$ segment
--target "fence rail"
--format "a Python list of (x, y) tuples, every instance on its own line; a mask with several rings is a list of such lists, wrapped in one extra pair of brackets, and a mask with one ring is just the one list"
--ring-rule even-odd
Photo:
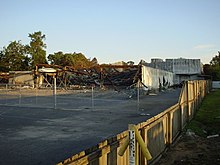
[[(167, 109), (161, 113), (149, 119), (145, 122), (140, 123), (136, 125), (137, 128), (151, 154), (153, 159), (149, 161), (145, 159), (141, 151), (140, 146), (136, 142), (136, 162), (141, 165), (148, 164), (153, 164), (160, 156), (164, 151), (178, 136), (186, 124), (194, 117), (196, 110), (197, 110), (206, 94), (210, 91), (211, 87), (210, 81), (204, 80), (197, 80), (195, 81), (189, 81), (185, 82), (180, 95), (178, 103)], [(125, 141), (125, 139), (128, 135), (128, 131), (125, 131), (113, 137), (105, 140), (93, 147), (87, 150), (81, 152), (57, 164), (60, 165), (68, 164), (77, 165), (123, 165), (129, 165), (129, 149), (126, 150), (124, 156), (119, 156), (118, 153), (119, 149)]]

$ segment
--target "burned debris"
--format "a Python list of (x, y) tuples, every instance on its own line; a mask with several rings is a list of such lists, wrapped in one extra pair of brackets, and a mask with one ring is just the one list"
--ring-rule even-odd
[(8, 83), (9, 79), (9, 73), (4, 72), (0, 72), (0, 84), (3, 84)]
[(37, 87), (45, 87), (52, 86), (53, 82), (53, 78), (56, 77), (57, 79), (57, 86), (63, 88), (79, 88), (86, 87), (97, 86), (101, 88), (114, 88), (115, 90), (119, 90), (119, 88), (125, 88), (134, 84), (137, 83), (138, 79), (141, 79), (141, 70), (139, 65), (105, 65), (107, 64), (93, 66), (91, 67), (87, 67), (77, 68), (69, 66), (62, 67), (57, 65), (39, 64), (41, 65), (36, 65), (35, 72), (34, 71), (35, 77), (35, 84), (37, 84)]

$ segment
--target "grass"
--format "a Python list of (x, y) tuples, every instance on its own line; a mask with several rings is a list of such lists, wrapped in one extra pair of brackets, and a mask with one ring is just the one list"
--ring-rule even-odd
[(201, 105), (195, 116), (195, 118), (187, 125), (186, 129), (190, 129), (200, 136), (206, 137), (207, 135), (220, 134), (220, 89), (213, 91), (206, 96)]

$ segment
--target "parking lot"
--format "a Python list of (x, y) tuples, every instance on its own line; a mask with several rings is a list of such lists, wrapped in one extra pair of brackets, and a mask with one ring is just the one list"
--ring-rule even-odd
[[(32, 94), (25, 97), (21, 97), (15, 93), (13, 97), (6, 99), (4, 95), (1, 95), (0, 104), (0, 164), (56, 164), (73, 155), (88, 148), (93, 146), (107, 138), (115, 135), (127, 129), (128, 124), (136, 124), (146, 120), (166, 109), (176, 103), (179, 97), (180, 89), (171, 89), (157, 94), (141, 95), (137, 100), (137, 96), (131, 96), (128, 92), (102, 91), (95, 91), (94, 93), (90, 91), (83, 91), (76, 93), (58, 93), (56, 97), (56, 109), (54, 109), (54, 97), (50, 91), (45, 95), (38, 94), (36, 99), (36, 92), (28, 90)], [(27, 91), (23, 93), (29, 93)]]

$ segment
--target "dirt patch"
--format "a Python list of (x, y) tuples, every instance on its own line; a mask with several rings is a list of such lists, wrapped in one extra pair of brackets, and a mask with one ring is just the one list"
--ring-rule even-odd
[(163, 154), (161, 160), (155, 164), (168, 165), (220, 165), (220, 122), (219, 118), (220, 114), (220, 104), (219, 100), (220, 96), (220, 90), (216, 90), (209, 93), (203, 101), (194, 118), (190, 123), (188, 123), (182, 134), (179, 139), (175, 143), (175, 144), (170, 147), (167, 152)]
[(167, 152), (162, 155), (162, 157), (159, 162), (155, 163), (157, 164), (164, 165), (207, 165), (216, 164), (214, 165), (220, 164), (220, 137), (206, 138), (198, 136), (194, 134), (190, 134), (184, 133), (176, 143), (170, 147)]

